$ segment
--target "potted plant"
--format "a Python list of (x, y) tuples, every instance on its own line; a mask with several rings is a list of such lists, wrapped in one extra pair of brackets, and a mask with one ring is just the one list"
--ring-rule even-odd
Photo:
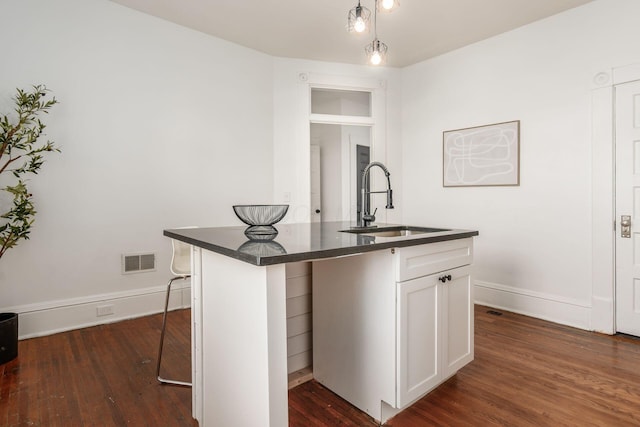
[[(39, 116), (47, 113), (50, 108), (57, 103), (56, 97), (46, 100), (49, 90), (43, 85), (35, 85), (28, 91), (17, 89), (17, 94), (12, 99), (15, 106), (12, 113), (0, 116), (0, 197), (11, 201), (6, 205), (0, 203), (0, 259), (8, 249), (15, 246), (21, 239), (28, 239), (36, 212), (34, 207), (32, 194), (28, 190), (25, 175), (37, 174), (44, 161), (43, 155), (48, 152), (60, 152), (51, 141), (41, 144), (37, 142), (46, 126), (40, 121)], [(17, 358), (18, 317), (17, 313), (0, 313), (0, 365)]]

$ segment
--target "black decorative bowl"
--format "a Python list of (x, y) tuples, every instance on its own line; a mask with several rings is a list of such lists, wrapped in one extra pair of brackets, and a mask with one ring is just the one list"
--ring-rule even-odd
[(269, 240), (274, 238), (279, 233), (272, 225), (283, 219), (288, 210), (289, 205), (234, 205), (233, 208), (236, 215), (240, 220), (249, 226), (245, 231), (245, 235), (251, 239), (256, 240)]

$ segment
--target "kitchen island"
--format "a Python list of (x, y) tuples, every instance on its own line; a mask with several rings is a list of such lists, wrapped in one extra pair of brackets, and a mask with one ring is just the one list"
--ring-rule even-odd
[[(372, 232), (349, 233), (352, 224), (346, 222), (277, 225), (279, 233), (272, 241), (249, 240), (244, 233), (245, 227), (165, 229), (164, 235), (193, 245), (192, 256), (192, 352), (193, 414), (202, 426), (234, 425), (283, 427), (288, 425), (285, 264), (313, 260), (314, 338), (314, 375), (319, 381), (375, 418), (383, 421), (408, 405), (473, 358), (470, 274), (467, 267), (472, 261), (472, 237), (479, 233), (469, 230), (440, 230), (397, 236)], [(440, 310), (446, 282), (465, 284), (464, 309), (449, 310), (449, 314), (463, 314), (466, 336), (463, 343), (455, 342), (454, 349), (463, 348), (464, 357), (455, 359), (454, 370), (441, 369), (443, 348), (441, 329), (447, 314)], [(416, 321), (431, 328), (436, 347), (420, 343), (416, 354), (412, 344), (396, 355), (396, 342), (412, 343), (416, 338), (405, 334), (417, 329), (406, 325)], [(351, 377), (341, 374), (351, 364), (363, 367)], [(429, 366), (415, 365), (429, 351), (434, 355)], [(431, 301), (431, 306), (407, 310), (398, 308), (403, 304), (410, 308), (421, 302)], [(342, 345), (339, 352), (334, 345), (350, 341), (359, 343), (356, 349)], [(372, 354), (369, 349), (381, 347), (388, 350)], [(396, 394), (396, 382), (406, 390)], [(412, 381), (417, 372), (424, 380)], [(352, 313), (359, 313), (358, 321), (354, 323)], [(398, 294), (402, 303), (395, 307)], [(348, 351), (348, 362), (341, 351)], [(365, 333), (371, 340), (361, 340)], [(337, 298), (344, 304), (333, 304)], [(371, 383), (370, 377), (381, 377)], [(415, 294), (420, 298), (405, 298)], [(407, 363), (396, 362), (397, 357)]]

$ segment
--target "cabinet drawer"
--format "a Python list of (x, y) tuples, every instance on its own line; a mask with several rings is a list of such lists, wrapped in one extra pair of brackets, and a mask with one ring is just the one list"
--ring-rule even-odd
[(472, 238), (466, 238), (416, 246), (396, 248), (397, 264), (396, 280), (400, 282), (423, 276), (425, 276), (461, 266), (471, 264), (473, 256), (473, 242)]

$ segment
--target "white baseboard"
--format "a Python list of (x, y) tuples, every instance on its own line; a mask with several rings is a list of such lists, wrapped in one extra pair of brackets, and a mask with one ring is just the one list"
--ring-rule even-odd
[[(10, 307), (4, 307), (1, 312), (15, 312), (19, 314), (19, 338), (23, 339), (48, 335), (60, 332), (114, 322), (161, 312), (164, 307), (166, 285), (132, 291), (103, 294), (88, 297), (54, 301), (45, 303)], [(606, 329), (592, 323), (591, 314), (593, 308), (583, 303), (561, 298), (557, 296), (524, 290), (500, 284), (480, 281), (475, 281), (475, 303), (514, 312), (586, 330), (600, 329), (607, 334)], [(170, 310), (190, 307), (190, 283), (174, 282), (170, 300)], [(113, 306), (113, 314), (98, 317), (96, 307), (107, 305)]]
[[(164, 308), (166, 293), (166, 285), (130, 291), (96, 295), (87, 297), (53, 301), (45, 303), (10, 307), (5, 307), (0, 311), (7, 312), (14, 312), (19, 314), (19, 339), (24, 339), (48, 335), (60, 332), (98, 325), (105, 324), (162, 312)], [(190, 293), (190, 283), (177, 281), (172, 286), (169, 306), (170, 310), (189, 307), (191, 302)], [(97, 308), (101, 306), (112, 306), (113, 315), (97, 316)]]
[(475, 302), (478, 304), (513, 312), (553, 322), (586, 330), (591, 330), (591, 308), (588, 304), (548, 294), (525, 290), (505, 285), (487, 282), (476, 281), (474, 289), (475, 295)]

